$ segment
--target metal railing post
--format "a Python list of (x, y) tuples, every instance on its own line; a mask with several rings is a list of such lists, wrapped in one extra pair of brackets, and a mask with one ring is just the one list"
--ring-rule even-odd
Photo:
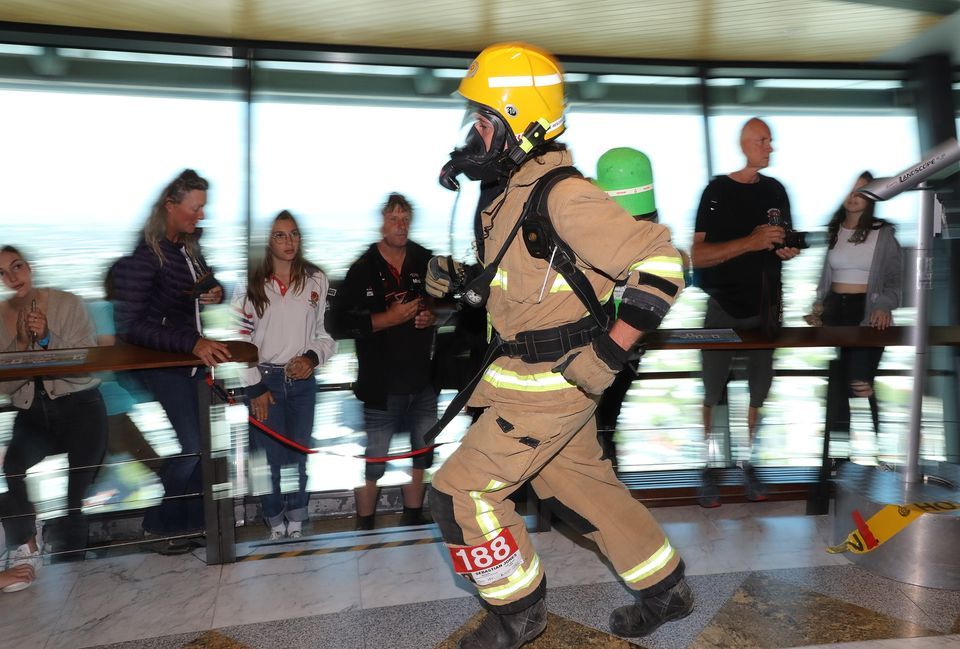
[(230, 563), (235, 560), (235, 522), (232, 497), (227, 494), (219, 494), (220, 486), (229, 483), (226, 457), (214, 457), (213, 453), (211, 417), (211, 389), (203, 382), (198, 382), (201, 442), (201, 463), (206, 542), (206, 560), (208, 565)]
[(918, 186), (922, 195), (921, 212), (918, 224), (916, 254), (916, 275), (914, 287), (916, 310), (916, 322), (911, 336), (914, 349), (914, 357), (913, 370), (914, 382), (911, 398), (911, 408), (903, 480), (906, 484), (918, 484), (922, 478), (919, 466), (921, 435), (923, 398), (926, 386), (928, 327), (928, 298), (932, 282), (932, 247), (934, 220), (935, 192), (924, 183)]

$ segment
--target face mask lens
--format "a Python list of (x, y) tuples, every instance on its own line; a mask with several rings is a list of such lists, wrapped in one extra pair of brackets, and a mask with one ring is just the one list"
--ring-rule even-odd
[(459, 130), (457, 150), (472, 157), (477, 156), (481, 158), (486, 151), (479, 133), (476, 127), (476, 121), (477, 113), (473, 110), (467, 110), (465, 114)]
[[(499, 155), (495, 152), (503, 150), (504, 133), (501, 121), (494, 115), (486, 115), (487, 110), (476, 106), (468, 106), (461, 124), (459, 140), (460, 144), (450, 155), (450, 160), (444, 168), (444, 172), (440, 177), (461, 174), (474, 181), (493, 181), (498, 179), (502, 173), (498, 161)], [(477, 119), (481, 114), (487, 121), (493, 151), (488, 152), (482, 136), (476, 127)], [(441, 181), (441, 184), (449, 189), (454, 189), (454, 183)]]

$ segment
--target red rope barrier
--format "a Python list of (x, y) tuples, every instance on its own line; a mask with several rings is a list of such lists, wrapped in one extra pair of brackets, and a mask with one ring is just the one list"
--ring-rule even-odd
[[(410, 458), (428, 453), (445, 443), (434, 444), (423, 448), (399, 454), (373, 458), (368, 458), (364, 456), (353, 456), (308, 448), (289, 438), (273, 430), (260, 421), (248, 414), (247, 418), (249, 423), (269, 436), (288, 447), (305, 454), (315, 454), (320, 453), (343, 458), (362, 459), (368, 463), (383, 463), (395, 460)], [(221, 386), (215, 383), (211, 375), (207, 373), (206, 382), (221, 399), (230, 405), (237, 405), (237, 401)]]

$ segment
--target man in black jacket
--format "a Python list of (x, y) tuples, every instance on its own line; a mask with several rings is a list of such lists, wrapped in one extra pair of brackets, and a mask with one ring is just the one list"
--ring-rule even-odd
[[(408, 239), (413, 207), (402, 194), (390, 194), (383, 208), (382, 240), (370, 246), (350, 268), (336, 296), (333, 318), (338, 336), (355, 338), (359, 374), (353, 392), (364, 404), (364, 417), (368, 441), (365, 454), (369, 459), (387, 456), (392, 435), (404, 431), (410, 432), (412, 449), (425, 448), (424, 435), (437, 419), (437, 394), (432, 382), (431, 356), (435, 316), (423, 289), (427, 264), (433, 253)], [(415, 525), (426, 522), (422, 515), (424, 494), (423, 475), (432, 460), (432, 452), (414, 456), (411, 482), (403, 487), (404, 511), (401, 524)], [(367, 462), (364, 485), (356, 491), (358, 529), (373, 529), (378, 489), (377, 482), (385, 472), (385, 462)]]

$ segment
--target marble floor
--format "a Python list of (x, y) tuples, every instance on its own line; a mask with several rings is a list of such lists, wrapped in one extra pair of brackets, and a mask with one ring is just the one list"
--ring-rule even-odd
[[(118, 649), (317, 647), (328, 649), (416, 649), (453, 646), (452, 638), (481, 611), (468, 589), (455, 580), (434, 526), (411, 529), (337, 533), (302, 542), (250, 542), (238, 546), (238, 563), (207, 567), (201, 550), (177, 557), (137, 553), (44, 567), (34, 587), (16, 594), (0, 594), (0, 646), (4, 649), (77, 649), (108, 646)], [(558, 528), (533, 537), (546, 569), (551, 626), (530, 649), (574, 646), (719, 649), (801, 647), (929, 649), (960, 646), (960, 593), (907, 586), (873, 576), (824, 549), (830, 540), (830, 518), (804, 516), (804, 502), (728, 504), (713, 510), (690, 507), (652, 509), (683, 556), (698, 605), (693, 614), (642, 639), (627, 642), (608, 635), (607, 616), (611, 608), (629, 602), (631, 598), (593, 547)]]

